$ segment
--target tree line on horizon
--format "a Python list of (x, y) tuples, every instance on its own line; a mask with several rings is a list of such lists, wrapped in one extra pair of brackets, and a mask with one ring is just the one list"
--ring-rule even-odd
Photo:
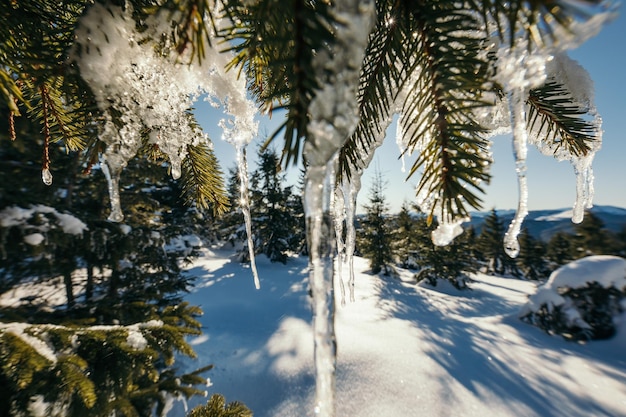
[(546, 279), (556, 268), (583, 257), (602, 254), (626, 257), (626, 221), (619, 231), (615, 232), (607, 229), (601, 219), (590, 211), (586, 212), (583, 222), (575, 225), (572, 234), (561, 230), (555, 233), (546, 241), (532, 235), (527, 228), (523, 228), (519, 238), (521, 251), (515, 260), (506, 254), (503, 244), (506, 226), (496, 210), (492, 209), (478, 230), (470, 224), (449, 246), (437, 246), (432, 242), (431, 233), (436, 227), (436, 222), (431, 222), (426, 214), (405, 202), (398, 214), (391, 214), (384, 193), (384, 179), (378, 172), (371, 187), (364, 215), (360, 217), (359, 238), (357, 246), (359, 252), (370, 261), (371, 272), (393, 274), (394, 265), (417, 271), (415, 277), (418, 282), (424, 280), (435, 286), (439, 279), (448, 280), (458, 288), (465, 288), (470, 280), (469, 274), (478, 271), (489, 274), (534, 280)]

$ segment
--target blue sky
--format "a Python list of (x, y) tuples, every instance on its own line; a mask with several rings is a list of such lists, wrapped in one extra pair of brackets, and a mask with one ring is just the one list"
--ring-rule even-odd
[[(590, 74), (594, 82), (596, 106), (603, 119), (603, 146), (594, 159), (595, 189), (594, 205), (626, 206), (626, 17), (622, 12), (612, 23), (605, 26), (599, 34), (575, 50), (570, 51), (570, 57), (578, 61)], [(528, 156), (529, 210), (571, 208), (575, 199), (575, 177), (570, 162), (559, 162), (549, 157), (541, 155), (535, 148), (530, 148)], [(391, 125), (384, 144), (377, 151), (373, 161), (363, 179), (363, 187), (359, 199), (359, 208), (366, 201), (376, 167), (380, 170), (386, 183), (386, 196), (392, 212), (397, 212), (404, 201), (411, 202), (414, 198), (414, 188), (418, 181), (417, 177), (405, 181), (405, 175), (400, 168), (399, 153), (395, 140), (395, 126)], [(510, 135), (493, 138), (494, 163), (491, 169), (492, 179), (490, 184), (485, 186), (486, 193), (483, 197), (483, 209), (509, 209), (517, 207), (517, 183)], [(204, 103), (196, 103), (198, 120), (214, 141), (216, 155), (225, 173), (234, 165), (234, 151), (231, 146), (220, 140), (219, 130), (215, 128), (216, 114)], [(251, 145), (248, 151), (252, 160), (262, 139), (273, 132), (278, 121), (263, 118), (260, 125), (259, 140)], [(288, 176), (293, 182), (297, 176), (295, 172)], [(276, 146), (279, 150), (282, 144), (278, 138)]]

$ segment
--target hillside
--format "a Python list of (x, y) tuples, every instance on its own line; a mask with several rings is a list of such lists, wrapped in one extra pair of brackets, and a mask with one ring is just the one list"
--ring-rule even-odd
[[(573, 233), (574, 225), (571, 220), (572, 213), (572, 209), (556, 209), (554, 210), (540, 210), (530, 211), (524, 222), (523, 226), (528, 228), (530, 234), (545, 241), (549, 240), (552, 235), (558, 232), (562, 232)], [(602, 221), (607, 229), (616, 232), (622, 230), (626, 225), (626, 209), (612, 206), (594, 206), (590, 211)], [(476, 212), (471, 215), (471, 224), (479, 231), (484, 219), (491, 212)], [(514, 216), (514, 210), (497, 210), (498, 215), (505, 225), (508, 225)]]

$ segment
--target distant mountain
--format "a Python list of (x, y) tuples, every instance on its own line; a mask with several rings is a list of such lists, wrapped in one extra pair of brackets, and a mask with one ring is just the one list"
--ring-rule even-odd
[[(551, 236), (560, 231), (569, 233), (573, 233), (574, 225), (571, 220), (572, 214), (572, 209), (556, 209), (552, 210), (540, 210), (530, 211), (523, 224), (529, 230), (530, 234), (545, 241), (549, 240)], [(610, 206), (594, 206), (590, 211), (600, 219), (601, 219), (607, 229), (616, 232), (620, 231), (626, 224), (626, 208)], [(491, 212), (472, 212), (470, 224), (474, 226), (478, 232), (479, 231), (485, 219)], [(514, 216), (515, 210), (495, 210), (507, 228)]]

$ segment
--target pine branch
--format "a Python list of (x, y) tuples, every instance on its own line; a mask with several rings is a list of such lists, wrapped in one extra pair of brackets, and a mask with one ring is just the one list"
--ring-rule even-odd
[(536, 132), (538, 136), (546, 137), (541, 141), (550, 143), (555, 154), (560, 148), (564, 148), (568, 153), (577, 157), (586, 155), (591, 150), (590, 143), (598, 138), (597, 126), (584, 118), (589, 116), (588, 110), (575, 103), (570, 92), (566, 90), (564, 86), (554, 80), (549, 80), (544, 86), (530, 91), (527, 102), (529, 109), (527, 119), (530, 131)]
[(190, 205), (194, 204), (201, 209), (211, 209), (215, 215), (219, 215), (227, 211), (228, 207), (228, 198), (224, 186), (222, 174), (219, 168), (218, 162), (211, 148), (205, 145), (188, 146), (188, 155), (184, 160), (182, 166), (183, 181), (182, 186), (182, 197), (185, 202)]
[(304, 0), (292, 0), (287, 4), (281, 0), (262, 0), (253, 5), (243, 5), (237, 1), (227, 1), (225, 7), (226, 13), (234, 23), (232, 27), (226, 28), (219, 34), (234, 45), (231, 49), (236, 55), (230, 65), (230, 69), (238, 67), (245, 72), (250, 83), (249, 89), (261, 105), (261, 110), (269, 112), (282, 109), (287, 111), (287, 119), (266, 142), (264, 148), (283, 131), (285, 142), (282, 153), (282, 161), (287, 165), (292, 161), (297, 162), (302, 148), (302, 143), (306, 138), (309, 119), (308, 108), (318, 86), (312, 65), (313, 55), (333, 43), (332, 29), (330, 24), (332, 20), (326, 2), (312, 2)]
[(471, 15), (461, 10), (455, 10), (451, 4), (434, 3), (430, 9), (422, 8), (415, 18), (420, 20), (416, 42), (420, 43), (422, 53), (418, 58), (418, 67), (422, 72), (403, 106), (404, 130), (410, 134), (408, 140), (408, 151), (419, 150), (418, 158), (409, 173), (409, 177), (422, 167), (423, 171), (417, 191), (434, 197), (436, 202), (440, 203), (448, 219), (469, 215), (465, 204), (478, 209), (481, 201), (475, 192), (483, 192), (478, 183), (490, 180), (486, 170), (490, 162), (487, 153), (488, 143), (484, 137), (485, 130), (473, 120), (472, 110), (489, 104), (481, 100), (482, 94), (487, 91), (487, 61), (481, 57), (482, 38), (475, 35), (480, 29), (480, 23)]
[(365, 169), (362, 150), (371, 147), (386, 127), (385, 123), (394, 111), (394, 101), (415, 70), (415, 56), (419, 54), (418, 45), (413, 38), (416, 28), (408, 3), (390, 0), (377, 2), (377, 24), (371, 35), (362, 70), (359, 89), (359, 105), (360, 121), (354, 133), (340, 149), (338, 178), (339, 182), (344, 176), (349, 179), (354, 168)]

